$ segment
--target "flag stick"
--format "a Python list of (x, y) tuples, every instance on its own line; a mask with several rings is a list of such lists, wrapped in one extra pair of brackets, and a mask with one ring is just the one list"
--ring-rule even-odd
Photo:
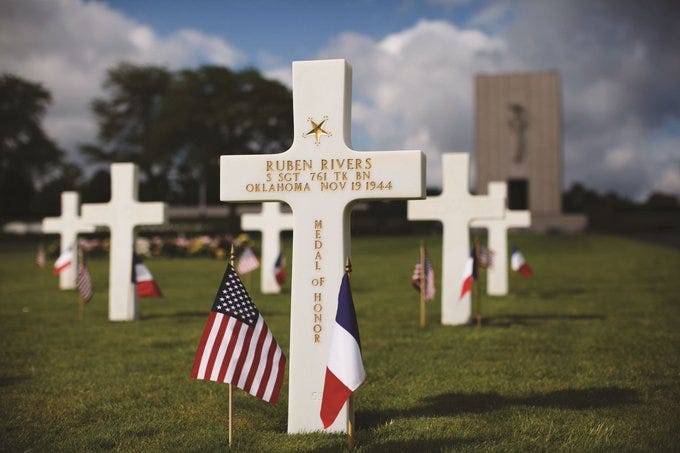
[(476, 300), (476, 325), (477, 329), (481, 329), (481, 294), (479, 284), (479, 241), (477, 236), (475, 234), (474, 241), (474, 264), (473, 275), (477, 275), (474, 279), (474, 285)]
[(232, 386), (233, 385), (229, 384), (228, 389), (228, 424), (228, 443), (231, 448), (232, 440)]
[[(347, 409), (348, 413), (347, 422), (348, 444), (348, 448), (350, 451), (353, 450), (355, 438), (354, 437), (355, 416), (354, 413), (354, 392), (349, 396)], [(346, 259), (345, 270), (348, 276), (348, 280), (350, 279), (352, 268), (349, 257)]]
[[(231, 448), (232, 442), (232, 385), (230, 382), (228, 385), (228, 443)], [(232, 267), (234, 266), (235, 257), (234, 254), (234, 247), (233, 243), (231, 244), (229, 262)]]
[(424, 241), (421, 240), (420, 247), (420, 289), (419, 293), (420, 297), (420, 328), (424, 328), (426, 323), (425, 304), (425, 282), (426, 278), (425, 271), (425, 254)]
[[(84, 300), (80, 289), (78, 286), (77, 290), (79, 295), (79, 303), (78, 320), (83, 320), (84, 310)], [(82, 248), (81, 249), (78, 243), (78, 267), (77, 271), (79, 275), (82, 268), (84, 256)]]

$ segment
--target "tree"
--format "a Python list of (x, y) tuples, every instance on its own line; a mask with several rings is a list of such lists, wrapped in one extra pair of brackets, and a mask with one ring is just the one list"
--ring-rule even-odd
[(155, 66), (138, 66), (127, 63), (121, 63), (108, 71), (104, 87), (108, 96), (104, 98), (96, 98), (91, 105), (98, 124), (98, 144), (89, 144), (81, 146), (81, 150), (94, 162), (134, 162), (139, 165), (141, 176), (140, 199), (167, 199), (169, 187), (168, 176), (170, 168), (170, 155), (168, 151), (155, 145), (159, 141), (154, 139), (154, 134), (157, 118), (171, 81), (172, 74), (164, 68)]
[[(156, 146), (172, 150), (179, 178), (194, 187), (198, 187), (199, 205), (218, 200), (219, 155), (225, 154), (274, 153), (284, 151), (292, 142), (292, 99), (290, 90), (278, 82), (263, 78), (256, 70), (251, 69), (235, 72), (225, 67), (205, 66), (195, 70), (183, 70), (175, 77), (162, 107), (156, 131)], [(190, 187), (185, 186), (184, 191), (191, 191)], [(208, 200), (208, 193), (212, 195)]]
[(235, 72), (223, 67), (210, 66), (171, 73), (163, 68), (151, 66), (136, 66), (125, 63), (109, 70), (105, 86), (109, 96), (94, 100), (92, 107), (99, 124), (99, 144), (81, 147), (91, 158), (99, 162), (131, 161), (139, 164), (142, 175), (140, 197), (162, 198), (171, 202), (191, 203), (197, 201), (202, 205), (218, 200), (219, 156), (223, 154), (247, 153), (271, 153), (283, 151), (292, 141), (292, 104), (290, 91), (280, 83), (263, 78), (257, 71), (251, 69)]
[(71, 162), (64, 162), (58, 164), (42, 184), (40, 190), (36, 193), (33, 201), (31, 205), (31, 212), (41, 217), (50, 216), (58, 216), (61, 208), (61, 193), (65, 191), (79, 191), (83, 173), (81, 167)]
[(109, 201), (111, 196), (111, 191), (110, 174), (108, 169), (99, 169), (81, 186), (82, 198), (82, 203), (105, 203)]
[(31, 82), (9, 74), (2, 74), (0, 78), (0, 216), (5, 219), (28, 216), (30, 212), (31, 203), (36, 191), (36, 185), (40, 184), (50, 172), (51, 168), (60, 161), (63, 153), (51, 139), (43, 131), (41, 122), (51, 99), (50, 93), (38, 83)]

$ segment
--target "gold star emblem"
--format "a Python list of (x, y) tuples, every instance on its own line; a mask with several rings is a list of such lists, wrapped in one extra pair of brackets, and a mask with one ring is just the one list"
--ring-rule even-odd
[(307, 133), (303, 134), (303, 138), (306, 138), (311, 135), (315, 135), (315, 144), (318, 145), (320, 144), (320, 137), (323, 135), (330, 137), (332, 134), (323, 129), (324, 123), (328, 120), (328, 116), (324, 116), (322, 120), (317, 124), (310, 116), (308, 119), (312, 125), (312, 129)]

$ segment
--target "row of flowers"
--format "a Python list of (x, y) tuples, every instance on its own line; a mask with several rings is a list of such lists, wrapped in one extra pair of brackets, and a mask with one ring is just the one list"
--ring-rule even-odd
[[(184, 235), (170, 236), (137, 237), (135, 245), (135, 252), (145, 257), (155, 257), (159, 256), (174, 257), (208, 257), (218, 259), (226, 259), (232, 243), (235, 248), (235, 252), (238, 256), (245, 247), (252, 247), (253, 243), (247, 233), (236, 236), (227, 234), (215, 236), (203, 235), (188, 238)], [(110, 246), (109, 238), (102, 239), (82, 237), (79, 241), (80, 246), (88, 256), (103, 256), (108, 254)], [(59, 242), (55, 241), (47, 245), (46, 252), (49, 256), (55, 257), (59, 255)]]

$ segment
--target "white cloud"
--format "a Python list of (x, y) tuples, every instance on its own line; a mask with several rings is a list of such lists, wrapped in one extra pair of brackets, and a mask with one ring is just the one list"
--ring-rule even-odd
[(276, 67), (273, 69), (268, 70), (264, 72), (264, 76), (270, 79), (276, 80), (282, 83), (292, 89), (292, 67), (293, 66), (289, 65), (285, 67)]
[(503, 21), (507, 19), (511, 11), (511, 4), (508, 2), (495, 2), (497, 3), (492, 3), (478, 12), (466, 22), (468, 26), (485, 27), (492, 27), (496, 26)]
[(181, 30), (166, 37), (159, 36), (151, 29), (128, 18), (100, 3), (75, 0), (10, 0), (3, 2), (3, 13), (0, 17), (0, 59), (3, 71), (13, 73), (29, 80), (41, 82), (53, 95), (53, 106), (48, 112), (45, 123), (46, 131), (68, 152), (74, 153), (79, 143), (95, 140), (96, 126), (88, 106), (93, 97), (101, 95), (101, 86), (107, 69), (122, 60), (140, 64), (158, 64), (175, 68), (210, 63), (232, 66), (244, 60), (241, 52), (222, 39), (189, 29)]
[(365, 137), (361, 142), (355, 142), (355, 148), (364, 149), (369, 145), (373, 149), (421, 149), (426, 153), (428, 161), (428, 185), (439, 185), (441, 181), (441, 152), (470, 151), (472, 147), (473, 121), (473, 75), (481, 71), (494, 71), (500, 68), (507, 53), (503, 42), (475, 30), (463, 30), (447, 22), (422, 20), (413, 27), (375, 41), (357, 34), (343, 34), (321, 53), (321, 58), (345, 58), (353, 64), (353, 90), (354, 94), (353, 119), (354, 136)]
[(620, 170), (628, 166), (635, 161), (635, 151), (631, 148), (616, 148), (608, 151), (605, 158), (605, 166), (610, 169), (615, 171)]
[(659, 189), (663, 191), (671, 193), (680, 194), (680, 165), (674, 165), (676, 166), (669, 167), (662, 170), (661, 175), (659, 179)]
[(564, 118), (565, 187), (577, 181), (601, 191), (613, 190), (636, 199), (645, 198), (651, 190), (665, 190), (678, 194), (679, 164), (680, 135), (677, 131), (661, 132), (665, 140), (657, 138), (666, 123), (680, 120), (680, 100), (676, 83), (680, 75), (680, 60), (672, 44), (680, 39), (680, 27), (673, 27), (672, 13), (661, 3), (656, 9), (625, 0), (618, 4), (582, 2), (533, 2), (515, 3), (492, 4), (470, 20), (469, 24), (489, 25), (507, 18), (506, 28), (493, 34), (459, 27), (444, 21), (421, 21), (412, 27), (376, 40), (353, 32), (340, 35), (319, 54), (320, 58), (347, 58), (354, 67), (353, 127), (356, 135), (373, 149), (421, 148), (428, 156), (428, 185), (440, 184), (439, 158), (442, 151), (472, 151), (474, 130), (474, 76), (478, 73), (496, 73), (556, 69), (561, 75)]
[(567, 184), (578, 181), (600, 191), (615, 191), (639, 200), (645, 198), (650, 191), (659, 190), (680, 194), (680, 189), (675, 182), (680, 162), (676, 152), (680, 147), (680, 133), (662, 130), (667, 122), (680, 121), (680, 98), (676, 83), (680, 75), (680, 61), (675, 44), (680, 38), (680, 29), (677, 25), (678, 7), (670, 2), (657, 2), (652, 5), (626, 0), (615, 2), (575, 1), (565, 2), (526, 1), (518, 3), (513, 21), (502, 35), (516, 59), (526, 69), (558, 68), (562, 77), (565, 133), (565, 179)]

